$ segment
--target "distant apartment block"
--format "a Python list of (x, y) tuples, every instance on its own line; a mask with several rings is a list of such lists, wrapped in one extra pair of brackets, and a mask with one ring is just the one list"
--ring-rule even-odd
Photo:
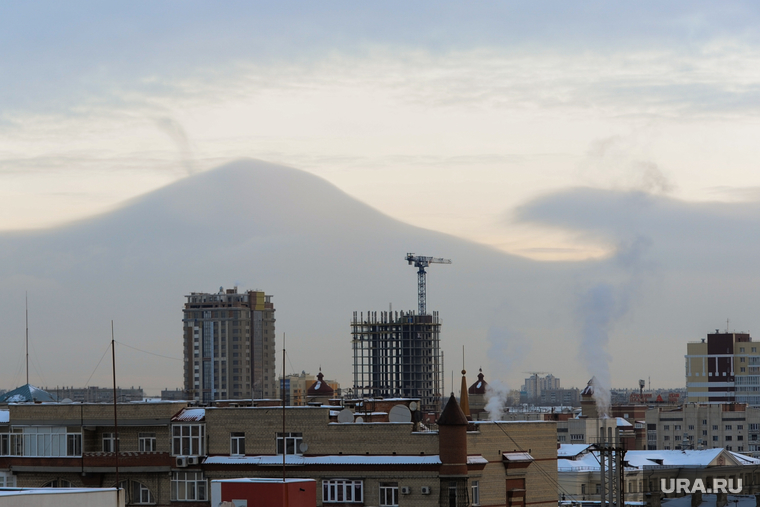
[(218, 293), (190, 293), (183, 311), (185, 368), (184, 373), (184, 388), (191, 400), (206, 402), (223, 399), (257, 399), (274, 397), (276, 390), (275, 363), (275, 310), (271, 300), (272, 296), (259, 291), (248, 291), (240, 293), (236, 287), (228, 290), (221, 288)]
[(734, 403), (696, 405), (690, 403), (674, 409), (662, 408), (651, 409), (646, 412), (647, 436), (647, 450), (677, 450), (723, 448), (729, 451), (747, 453), (755, 457), (760, 457), (760, 408)]
[(753, 342), (748, 333), (721, 332), (717, 331), (698, 342), (687, 343), (686, 367), (686, 381), (689, 403), (721, 403), (734, 402), (760, 406), (760, 354), (757, 342)]
[(525, 394), (528, 401), (532, 401), (540, 399), (542, 392), (550, 390), (560, 390), (560, 379), (548, 373), (545, 377), (540, 377), (538, 373), (533, 373), (530, 377), (525, 379), (525, 383), (521, 389)]
[(174, 389), (163, 389), (161, 392), (161, 401), (176, 401), (187, 400), (188, 396), (184, 389), (176, 388)]
[[(59, 387), (51, 388), (45, 387), (42, 389), (54, 395), (59, 400), (69, 399), (74, 402), (99, 403), (112, 403), (114, 395), (113, 389), (109, 387), (88, 386), (83, 388), (67, 387)], [(135, 401), (142, 401), (144, 398), (144, 393), (142, 387), (134, 388), (124, 388), (118, 387), (116, 391), (117, 402), (121, 403)]]

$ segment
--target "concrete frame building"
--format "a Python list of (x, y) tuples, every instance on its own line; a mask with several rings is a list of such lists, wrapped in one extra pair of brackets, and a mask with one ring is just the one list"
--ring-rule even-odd
[(437, 312), (419, 316), (412, 312), (383, 312), (354, 312), (351, 326), (353, 359), (354, 395), (359, 398), (364, 397), (376, 398), (387, 397), (420, 398), (423, 413), (440, 413), (442, 401), (443, 360), (440, 348), (440, 323)]
[(183, 309), (184, 336), (184, 387), (189, 399), (206, 403), (221, 399), (261, 399), (275, 396), (276, 390), (275, 361), (275, 310), (270, 296), (260, 291), (249, 291), (238, 293), (237, 287), (225, 290), (221, 287), (217, 294), (191, 292)]
[(760, 406), (760, 354), (758, 344), (754, 342), (748, 333), (722, 332), (716, 331), (700, 341), (688, 343), (685, 367), (688, 403), (719, 403), (734, 402)]

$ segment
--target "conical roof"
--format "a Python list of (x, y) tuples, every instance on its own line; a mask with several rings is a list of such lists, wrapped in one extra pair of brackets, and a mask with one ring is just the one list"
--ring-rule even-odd
[(465, 426), (469, 424), (469, 422), (460, 407), (453, 393), (451, 395), (442, 413), (437, 422), (438, 426)]

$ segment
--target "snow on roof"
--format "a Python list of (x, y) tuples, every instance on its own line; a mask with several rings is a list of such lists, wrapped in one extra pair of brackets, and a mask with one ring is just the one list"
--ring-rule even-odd
[[(212, 483), (282, 483), (284, 479), (280, 478), (234, 478), (232, 479), (216, 479), (212, 480)], [(283, 482), (290, 483), (317, 482), (315, 479), (293, 478), (286, 478)]]
[(205, 418), (205, 408), (188, 408), (184, 409), (172, 418), (172, 421), (203, 421)]
[(557, 454), (559, 458), (568, 457), (573, 457), (577, 456), (588, 449), (592, 444), (561, 444), (559, 449), (557, 450)]
[(89, 494), (115, 491), (115, 488), (46, 488), (26, 488), (6, 489), (0, 490), (0, 496), (14, 496), (29, 495), (52, 494)]
[(748, 465), (752, 464), (753, 465), (760, 464), (760, 459), (754, 458), (741, 454), (729, 451), (728, 451), (732, 456), (734, 458), (740, 463), (744, 465)]
[(616, 418), (616, 423), (618, 427), (631, 427), (634, 426), (625, 419), (620, 417), (619, 417)]
[(482, 455), (474, 455), (472, 456), (468, 456), (467, 461), (468, 464), (488, 464), (488, 460), (487, 459), (482, 457)]
[(504, 459), (511, 462), (533, 462), (534, 458), (528, 453), (524, 452), (507, 452), (502, 454), (503, 458)]
[(10, 419), (10, 415), (9, 410), (0, 410), (0, 424), (7, 423), (9, 423)]
[[(313, 456), (286, 455), (286, 465), (296, 466), (315, 465), (441, 465), (439, 455), (414, 455), (410, 456), (394, 455), (335, 455)], [(246, 456), (242, 457), (228, 456), (212, 456), (205, 459), (204, 464), (233, 465), (246, 464), (264, 466), (281, 466), (283, 461), (282, 455)]]
[[(635, 468), (642, 469), (646, 467), (686, 467), (697, 468), (709, 466), (724, 450), (720, 448), (715, 449), (693, 450), (633, 450), (627, 451), (625, 458), (630, 466), (626, 468)], [(594, 451), (580, 456), (574, 460), (559, 458), (558, 463), (558, 471), (567, 471), (598, 470), (600, 467), (598, 457), (598, 453)], [(733, 453), (729, 453), (737, 461), (742, 464), (749, 465), (760, 461), (744, 456), (738, 457)]]
[[(754, 507), (756, 502), (754, 495), (729, 495), (727, 497), (727, 504), (733, 507)], [(691, 494), (676, 498), (662, 498), (662, 507), (691, 507)], [(702, 494), (702, 500), (701, 507), (716, 507), (717, 503), (717, 496), (714, 494)]]

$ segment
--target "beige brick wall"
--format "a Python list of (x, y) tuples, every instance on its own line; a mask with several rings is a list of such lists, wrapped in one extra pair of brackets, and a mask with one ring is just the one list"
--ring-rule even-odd
[[(526, 489), (526, 503), (531, 504), (544, 502), (556, 504), (558, 492), (557, 476), (556, 422), (505, 422), (497, 423), (485, 422), (477, 424), (478, 432), (468, 432), (468, 455), (479, 454), (489, 461), (482, 473), (480, 480), (481, 505), (505, 505), (506, 499), (505, 480), (507, 476), (525, 477)], [(528, 451), (535, 460), (527, 469), (507, 472), (502, 461), (502, 452)]]
[[(412, 424), (329, 424), (329, 409), (309, 407), (296, 407), (286, 409), (286, 432), (303, 433), (303, 441), (308, 444), (308, 454), (396, 454), (401, 455), (438, 454), (438, 439), (436, 433), (412, 433)], [(276, 454), (276, 434), (282, 432), (282, 410), (275, 408), (214, 408), (206, 410), (206, 420), (209, 437), (209, 454), (229, 454), (231, 432), (245, 432), (246, 454)]]

